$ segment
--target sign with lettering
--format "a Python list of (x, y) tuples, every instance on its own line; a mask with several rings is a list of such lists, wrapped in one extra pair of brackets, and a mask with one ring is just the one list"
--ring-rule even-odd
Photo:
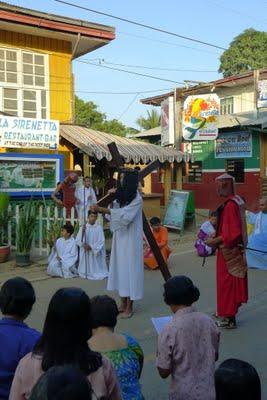
[(174, 123), (174, 100), (173, 95), (165, 100), (161, 103), (161, 145), (164, 146), (173, 145), (175, 140)]
[(215, 142), (215, 158), (241, 158), (252, 157), (252, 135), (248, 132), (241, 131), (239, 132), (234, 132), (220, 133), (218, 137)]
[(258, 100), (257, 104), (258, 108), (267, 108), (267, 80), (260, 80), (258, 83)]
[(219, 97), (215, 94), (211, 93), (211, 94), (202, 95), (198, 95), (188, 96), (184, 102), (183, 121), (183, 138), (186, 140), (198, 140), (202, 141), (209, 140), (213, 140), (217, 138), (218, 134), (218, 119), (220, 112), (220, 101)]
[(25, 118), (1, 116), (0, 119), (0, 147), (17, 148), (57, 150), (59, 145), (59, 121), (42, 119)]

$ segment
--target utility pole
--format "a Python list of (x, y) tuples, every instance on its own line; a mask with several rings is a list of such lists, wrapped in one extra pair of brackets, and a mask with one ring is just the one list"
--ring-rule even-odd
[(259, 70), (257, 69), (256, 71), (255, 69), (253, 73), (254, 77), (254, 111), (256, 111), (256, 118), (258, 118), (258, 91), (259, 75)]

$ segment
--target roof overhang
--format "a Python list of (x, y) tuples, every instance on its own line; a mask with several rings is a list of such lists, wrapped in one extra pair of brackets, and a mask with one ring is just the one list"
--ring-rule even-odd
[(115, 38), (115, 28), (109, 26), (91, 23), (89, 22), (40, 12), (24, 8), (14, 6), (0, 2), (0, 13), (1, 29), (15, 32), (48, 38), (67, 41), (71, 43), (72, 46), (73, 58), (77, 58), (102, 46), (108, 43)]
[(103, 132), (93, 130), (82, 126), (74, 125), (60, 124), (60, 137), (64, 139), (86, 154), (99, 160), (105, 159), (110, 162), (112, 158), (108, 148), (108, 143), (115, 142), (121, 155), (124, 159), (125, 163), (133, 163), (137, 164), (141, 163), (146, 164), (152, 161), (158, 160), (162, 163), (169, 162), (181, 162), (188, 158), (188, 154), (182, 152), (173, 148), (167, 148), (148, 143), (114, 135)]
[[(211, 91), (215, 91), (219, 89), (246, 86), (254, 83), (254, 71), (248, 71), (248, 72), (238, 75), (223, 78), (209, 82), (196, 85), (188, 87), (180, 88), (176, 88), (176, 99), (179, 100), (185, 99), (188, 95), (195, 95), (204, 94)], [(157, 106), (160, 106), (162, 102), (167, 98), (173, 95), (173, 92), (169, 92), (164, 94), (143, 99), (141, 101), (142, 104)], [(267, 68), (264, 68), (259, 71), (259, 80), (267, 79)]]

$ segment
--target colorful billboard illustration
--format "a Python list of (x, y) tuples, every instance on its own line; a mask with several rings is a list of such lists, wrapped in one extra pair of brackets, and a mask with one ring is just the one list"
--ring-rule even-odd
[(220, 113), (220, 101), (219, 97), (215, 94), (205, 94), (207, 95), (189, 96), (187, 97), (184, 103), (183, 120), (183, 138), (186, 140), (199, 140), (203, 141), (208, 140), (213, 140), (217, 138), (218, 134), (218, 117)]

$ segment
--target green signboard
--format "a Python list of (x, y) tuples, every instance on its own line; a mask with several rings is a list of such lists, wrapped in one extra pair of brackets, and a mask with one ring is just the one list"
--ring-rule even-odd
[(54, 190), (58, 181), (62, 178), (60, 173), (62, 160), (61, 159), (62, 156), (45, 156), (33, 155), (29, 156), (20, 154), (19, 156), (3, 153), (0, 157), (0, 190), (3, 192), (7, 192), (13, 194), (21, 194), (21, 192), (25, 192), (35, 194), (40, 194), (40, 192), (48, 193)]

